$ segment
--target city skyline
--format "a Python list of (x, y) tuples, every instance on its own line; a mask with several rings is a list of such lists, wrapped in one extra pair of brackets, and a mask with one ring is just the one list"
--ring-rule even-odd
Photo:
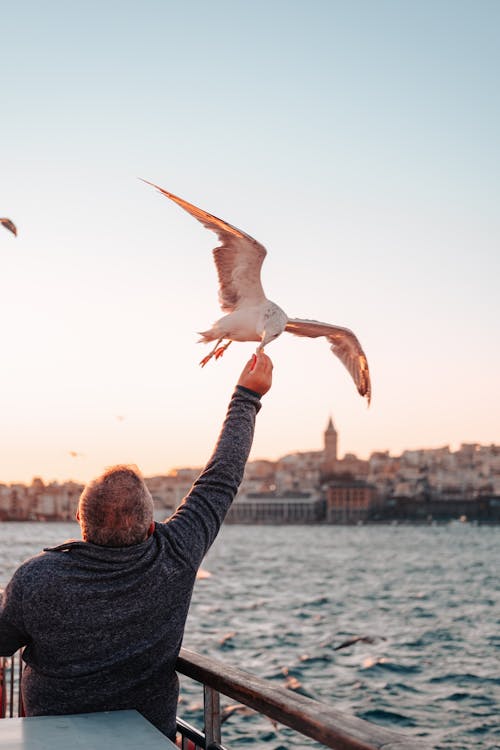
[[(498, 524), (500, 503), (500, 445), (482, 446), (475, 444), (464, 444), (454, 453), (448, 446), (426, 450), (407, 450), (399, 456), (391, 456), (388, 452), (374, 451), (368, 460), (363, 460), (350, 453), (342, 457), (338, 455), (338, 433), (330, 419), (323, 435), (323, 446), (321, 450), (288, 454), (275, 461), (265, 459), (248, 461), (243, 479), (227, 519), (227, 523), (305, 523), (330, 522), (353, 523), (367, 521), (410, 520), (427, 523), (431, 520), (467, 519)], [(37, 476), (30, 484), (0, 484), (0, 521), (19, 520), (72, 520), (75, 516), (78, 500), (84, 485), (71, 481), (46, 483)], [(200, 467), (179, 467), (164, 474), (144, 478), (153, 498), (157, 515), (170, 515), (189, 492), (200, 471)]]
[(500, 369), (499, 325), (500, 153), (500, 78), (500, 5), (489, 2), (394, 3), (390, 1), (245, 3), (147, 0), (141, 5), (91, 0), (84, 5), (27, 2), (3, 10), (0, 214), (17, 224), (18, 237), (1, 228), (0, 482), (30, 481), (32, 476), (86, 481), (114, 463), (135, 463), (147, 477), (177, 466), (204, 465), (212, 452), (235, 381), (256, 346), (234, 343), (220, 361), (198, 366), (208, 349), (196, 340), (220, 315), (212, 253), (215, 237), (137, 178), (150, 180), (251, 234), (269, 250), (262, 271), (264, 291), (292, 317), (309, 317), (350, 328), (358, 336), (368, 359), (373, 385), (372, 404), (368, 410), (326, 342), (281, 336), (266, 349), (274, 363), (274, 384), (258, 416), (251, 459), (316, 449), (329, 413), (340, 427), (342, 451), (366, 458), (374, 449), (399, 454), (405, 449), (469, 443), (499, 444), (500, 408), (494, 377)]
[[(341, 462), (351, 456), (362, 462), (367, 462), (374, 456), (387, 454), (392, 459), (397, 459), (408, 453), (432, 453), (448, 449), (452, 455), (457, 453), (466, 446), (475, 445), (481, 449), (494, 448), (500, 449), (500, 444), (460, 441), (454, 446), (449, 443), (435, 446), (409, 446), (397, 453), (393, 452), (386, 448), (374, 448), (365, 456), (361, 456), (351, 451), (338, 450), (342, 443), (341, 434), (331, 416), (320, 433), (318, 444), (312, 447), (292, 451), (272, 457), (261, 455), (256, 456), (252, 450), (247, 464), (262, 462), (277, 463), (289, 456), (321, 453), (324, 449), (324, 437), (330, 421), (332, 421), (336, 436), (336, 445), (337, 459)], [(47, 485), (52, 483), (63, 484), (67, 483), (84, 484), (90, 480), (80, 478), (75, 475), (66, 477), (50, 477), (33, 474), (28, 480), (21, 480), (7, 481), (0, 476), (0, 485), (21, 484), (28, 486), (34, 481), (40, 480)], [(178, 471), (197, 471), (203, 469), (204, 463), (198, 464), (192, 462), (168, 466), (162, 471), (151, 474), (146, 474), (138, 467), (144, 477), (148, 479), (156, 477), (165, 477), (174, 475)]]

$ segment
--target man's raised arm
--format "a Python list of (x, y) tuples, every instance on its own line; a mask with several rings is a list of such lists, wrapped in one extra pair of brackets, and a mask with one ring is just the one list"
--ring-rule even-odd
[(252, 445), (256, 415), (261, 406), (260, 399), (271, 387), (273, 365), (268, 356), (261, 352), (248, 361), (239, 378), (230, 402), (224, 423), (212, 457), (186, 497), (166, 524), (160, 525), (169, 538), (175, 551), (195, 568), (199, 567), (205, 554), (215, 538), (242, 480), (245, 466)]

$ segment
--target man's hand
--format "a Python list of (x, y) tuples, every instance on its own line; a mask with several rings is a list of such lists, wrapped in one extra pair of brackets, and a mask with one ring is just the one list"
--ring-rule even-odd
[(262, 396), (271, 388), (272, 380), (272, 375), (273, 365), (271, 359), (261, 351), (250, 359), (245, 366), (241, 374), (237, 384), (254, 391)]

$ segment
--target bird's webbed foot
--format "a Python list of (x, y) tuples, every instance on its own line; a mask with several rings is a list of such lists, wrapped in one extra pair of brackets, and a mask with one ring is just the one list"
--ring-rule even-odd
[(217, 341), (215, 346), (200, 362), (200, 366), (203, 367), (209, 362), (211, 358), (215, 356), (216, 359), (220, 358), (231, 342), (231, 340), (226, 343), (225, 345), (221, 346), (220, 345), (223, 340), (222, 338)]
[(230, 339), (224, 346), (219, 347), (215, 349), (214, 354), (215, 358), (218, 359), (223, 355), (225, 351), (229, 346), (232, 342)]
[(199, 363), (201, 367), (204, 367), (210, 360), (213, 356), (213, 352), (211, 352), (201, 360), (200, 363)]

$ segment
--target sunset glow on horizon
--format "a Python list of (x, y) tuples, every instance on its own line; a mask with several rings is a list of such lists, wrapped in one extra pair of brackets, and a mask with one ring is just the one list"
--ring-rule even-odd
[(500, 276), (499, 155), (500, 6), (486, 1), (472, 3), (315, 2), (235, 3), (217, 0), (208, 6), (198, 2), (88, 3), (81, 7), (50, 1), (42, 7), (32, 0), (3, 10), (0, 214), (16, 224), (18, 236), (0, 226), (1, 283), (0, 483), (89, 479), (114, 463), (136, 463), (146, 477), (166, 473), (175, 467), (202, 466), (210, 456), (238, 375), (255, 350), (255, 343), (234, 343), (219, 361), (198, 367), (209, 347), (196, 340), (222, 314), (217, 301), (217, 276), (211, 253), (217, 237), (138, 178), (153, 182), (248, 233), (268, 248), (261, 275), (265, 293), (291, 316), (319, 320), (352, 329), (366, 352), (374, 390), (369, 410), (324, 338), (310, 340), (285, 333), (265, 349), (274, 362), (274, 383), (259, 412), (252, 457), (276, 460), (289, 452), (319, 450), (330, 415), (339, 433), (339, 452), (366, 458), (372, 453), (467, 443), (500, 444), (500, 401), (495, 378), (500, 369), (498, 280)]

